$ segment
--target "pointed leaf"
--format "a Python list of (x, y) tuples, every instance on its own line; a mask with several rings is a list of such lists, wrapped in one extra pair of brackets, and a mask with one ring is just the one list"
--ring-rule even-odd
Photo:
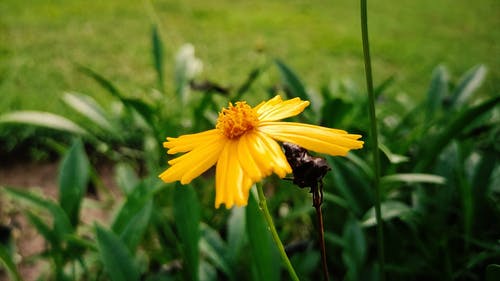
[(467, 71), (464, 75), (460, 80), (459, 84), (455, 89), (452, 94), (452, 102), (455, 107), (459, 107), (465, 104), (469, 100), (472, 95), (481, 85), (485, 77), (486, 77), (487, 69), (484, 65), (479, 65)]
[(69, 149), (64, 158), (59, 173), (59, 200), (60, 206), (64, 209), (72, 224), (74, 226), (78, 225), (80, 206), (85, 195), (89, 178), (89, 164), (82, 142), (79, 140), (75, 140), (71, 148)]
[(73, 233), (73, 228), (68, 217), (65, 212), (60, 206), (56, 204), (51, 201), (41, 198), (29, 192), (12, 188), (5, 188), (5, 191), (9, 194), (15, 199), (20, 199), (37, 208), (50, 212), (54, 220), (54, 228), (55, 232), (58, 236), (59, 241), (62, 241), (64, 236), (68, 234)]
[(84, 66), (78, 65), (78, 70), (85, 74), (96, 81), (99, 84), (111, 94), (115, 97), (121, 99), (122, 95), (118, 89), (107, 79), (95, 71), (90, 68)]
[(354, 219), (350, 219), (344, 227), (343, 234), (343, 244), (342, 242), (343, 247), (342, 258), (348, 270), (347, 275), (348, 276), (347, 280), (359, 280), (358, 272), (360, 272), (365, 260), (366, 256), (366, 242), (363, 231), (358, 222)]
[(236, 260), (239, 255), (246, 238), (245, 225), (246, 227), (245, 214), (245, 208), (235, 207), (231, 208), (231, 213), (227, 221), (227, 239), (228, 243), (227, 252), (226, 251), (228, 260), (232, 262)]
[(272, 239), (271, 235), (264, 218), (260, 210), (257, 202), (252, 192), (249, 197), (249, 201), (246, 210), (247, 234), (250, 244), (253, 266), (254, 264), (257, 273), (256, 280), (264, 280), (269, 281), (280, 280), (280, 271), (281, 265), (277, 248)]
[(401, 173), (399, 174), (394, 174), (382, 177), (381, 180), (382, 183), (400, 182), (411, 183), (426, 183), (441, 184), (445, 184), (447, 180), (443, 177), (436, 175), (429, 174), (409, 173), (407, 174)]
[(27, 211), (25, 214), (30, 222), (36, 229), (41, 236), (48, 242), (49, 242), (52, 247), (58, 247), (61, 241), (59, 241), (57, 236), (50, 228), (42, 219), (31, 212)]
[(500, 101), (500, 96), (496, 96), (476, 106), (466, 110), (458, 114), (437, 137), (435, 137), (432, 141), (426, 140), (426, 143), (429, 143), (429, 148), (420, 156), (421, 161), (417, 164), (416, 171), (423, 171), (429, 167), (436, 159), (442, 150), (448, 145), (451, 140), (460, 134), (467, 125), (472, 123), (475, 120), (496, 106), (497, 106)]
[(0, 261), (3, 265), (7, 273), (11, 280), (16, 281), (21, 281), (22, 279), (20, 274), (16, 266), (12, 257), (9, 253), (9, 251), (3, 246), (5, 245), (0, 244)]
[(181, 186), (178, 184), (174, 190), (174, 215), (176, 226), (182, 245), (184, 260), (184, 270), (192, 281), (198, 281), (199, 255), (200, 223), (200, 208), (198, 199), (192, 186)]
[(275, 62), (281, 75), (282, 80), (284, 84), (290, 92), (291, 94), (290, 98), (298, 97), (304, 100), (310, 100), (308, 95), (303, 84), (293, 70), (280, 60), (276, 59)]
[(207, 256), (208, 258), (214, 265), (228, 276), (230, 276), (230, 280), (234, 280), (232, 269), (229, 265), (229, 260), (226, 259), (224, 255), (227, 251), (227, 246), (222, 239), (217, 231), (205, 224), (202, 224), (201, 231), (200, 246), (200, 250), (203, 254)]
[(124, 243), (111, 231), (96, 225), (95, 228), (99, 254), (105, 270), (111, 281), (135, 281), (139, 280), (140, 274), (139, 268), (133, 257)]
[(152, 43), (153, 59), (156, 72), (157, 76), (158, 85), (158, 89), (163, 93), (165, 92), (164, 89), (164, 83), (163, 60), (163, 46), (158, 29), (157, 25), (153, 25), (152, 30)]
[(115, 167), (115, 181), (123, 193), (127, 195), (131, 193), (138, 184), (139, 181), (137, 177), (136, 173), (132, 167), (129, 164), (125, 163), (118, 163)]
[(444, 98), (448, 96), (449, 80), (449, 75), (447, 70), (444, 66), (440, 65), (434, 69), (431, 80), (431, 83), (427, 95), (426, 120), (432, 120), (435, 115), (435, 113), (441, 106)]
[[(396, 217), (404, 218), (404, 217), (412, 212), (412, 209), (407, 205), (399, 201), (386, 201), (381, 203), (381, 208), (382, 220), (385, 221), (392, 219)], [(373, 226), (377, 224), (375, 214), (375, 210), (373, 206), (372, 208), (368, 210), (363, 219), (362, 224), (364, 227), (368, 227)]]
[(406, 156), (393, 153), (392, 153), (388, 147), (381, 143), (379, 143), (379, 148), (384, 154), (387, 158), (391, 164), (397, 164), (410, 161), (409, 160), (409, 157)]
[(486, 269), (485, 280), (488, 281), (496, 281), (500, 279), (500, 265), (496, 264), (489, 264)]
[(116, 136), (119, 136), (119, 132), (106, 115), (104, 111), (97, 103), (92, 97), (85, 95), (74, 93), (66, 93), (63, 97), (63, 101), (76, 111), (91, 121), (105, 132), (110, 133)]
[(134, 252), (141, 241), (145, 232), (146, 232), (148, 226), (151, 218), (153, 207), (153, 202), (151, 198), (144, 204), (143, 208), (133, 215), (126, 225), (122, 232), (120, 233), (120, 237), (124, 243), (133, 254)]
[(132, 193), (128, 195), (125, 202), (121, 207), (113, 221), (111, 228), (115, 234), (121, 235), (125, 230), (130, 222), (134, 220), (134, 217), (149, 203), (147, 202), (151, 200), (152, 192), (148, 189), (148, 185), (144, 181), (137, 184), (133, 189)]
[(43, 127), (64, 131), (74, 134), (80, 135), (84, 136), (89, 134), (87, 131), (72, 121), (62, 116), (46, 112), (34, 111), (14, 111), (1, 115), (0, 116), (0, 123), (18, 123)]

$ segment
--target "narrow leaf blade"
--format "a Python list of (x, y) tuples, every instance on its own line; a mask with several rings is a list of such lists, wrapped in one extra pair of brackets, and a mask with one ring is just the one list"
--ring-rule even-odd
[(200, 209), (199, 202), (196, 196), (196, 194), (192, 186), (177, 186), (174, 190), (174, 216), (177, 228), (182, 244), (182, 248), (185, 261), (185, 270), (190, 279), (194, 281), (198, 280), (199, 258), (200, 222)]
[(0, 123), (17, 123), (37, 126), (44, 127), (67, 132), (78, 135), (84, 136), (89, 134), (87, 131), (72, 121), (62, 116), (46, 112), (34, 111), (13, 111), (0, 116)]
[(306, 92), (303, 84), (295, 72), (290, 68), (282, 61), (277, 59), (275, 62), (281, 75), (282, 80), (289, 91), (290, 89), (291, 95), (289, 98), (299, 97), (303, 100), (311, 100)]
[(252, 257), (252, 261), (257, 273), (256, 280), (263, 280), (274, 281), (280, 279), (280, 261), (276, 246), (274, 244), (266, 223), (263, 216), (252, 193), (249, 197), (248, 205), (246, 208), (247, 235), (249, 239)]
[(59, 201), (60, 205), (64, 210), (69, 218), (74, 227), (78, 224), (81, 201), (85, 195), (89, 178), (89, 162), (83, 147), (83, 143), (79, 140), (75, 140), (73, 144), (66, 154), (63, 160), (59, 173)]
[(109, 276), (110, 280), (115, 281), (134, 281), (139, 280), (140, 274), (139, 268), (133, 257), (126, 246), (116, 234), (97, 225), (96, 224), (95, 228), (99, 254), (105, 270)]

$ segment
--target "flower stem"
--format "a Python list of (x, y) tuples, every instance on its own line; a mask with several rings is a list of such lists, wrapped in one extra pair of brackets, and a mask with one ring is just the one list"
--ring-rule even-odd
[(369, 105), (369, 112), (371, 128), (370, 131), (373, 148), (372, 147), (375, 173), (374, 181), (375, 195), (375, 209), (377, 225), (378, 256), (380, 267), (380, 280), (385, 281), (385, 261), (384, 248), (383, 229), (382, 224), (380, 203), (381, 199), (380, 182), (380, 159), (378, 145), (378, 138), (375, 105), (375, 98), (374, 93), (369, 45), (368, 30), (367, 7), (367, 0), (360, 0), (361, 24), (362, 41), (363, 47), (365, 70), (368, 95)]
[(329, 277), (327, 263), (325, 243), (324, 238), (324, 228), (322, 214), (321, 206), (323, 199), (323, 193), (322, 189), (324, 184), (322, 183), (317, 183), (316, 188), (312, 188), (313, 198), (313, 206), (316, 210), (318, 227), (319, 241), (321, 251), (322, 267), (323, 271), (324, 281), (328, 281)]
[(262, 188), (262, 184), (258, 183), (256, 184), (259, 198), (259, 205), (261, 210), (268, 225), (270, 231), (272, 235), (274, 241), (277, 246), (284, 264), (286, 268), (290, 275), (291, 279), (295, 281), (300, 281), (286, 253), (283, 245), (279, 237), (268, 209), (265, 196)]

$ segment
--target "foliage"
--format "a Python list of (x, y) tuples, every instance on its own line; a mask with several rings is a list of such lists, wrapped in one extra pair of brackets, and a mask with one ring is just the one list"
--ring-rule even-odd
[[(57, 202), (16, 188), (1, 188), (11, 199), (24, 203), (26, 217), (47, 242), (47, 250), (34, 258), (49, 260), (52, 266), (40, 278), (57, 280), (278, 280), (286, 278), (265, 223), (253, 196), (246, 208), (213, 210), (213, 176), (201, 177), (188, 186), (166, 185), (157, 180), (157, 173), (165, 167), (161, 140), (166, 136), (176, 136), (183, 132), (197, 132), (213, 126), (217, 110), (229, 100), (262, 97), (263, 93), (273, 94), (277, 87), (289, 97), (299, 96), (312, 102), (312, 106), (302, 117), (306, 121), (368, 135), (367, 97), (350, 83), (325, 84), (318, 93), (306, 87), (299, 75), (283, 61), (266, 58), (266, 62), (249, 71), (248, 79), (239, 86), (221, 92), (214, 82), (206, 81), (200, 94), (191, 88), (201, 65), (190, 46), (183, 46), (176, 60), (175, 93), (164, 93), (163, 49), (158, 29), (153, 28), (152, 36), (154, 64), (157, 76), (157, 88), (141, 99), (129, 97), (108, 79), (88, 67), (78, 66), (81, 71), (105, 89), (112, 98), (110, 104), (102, 105), (86, 94), (66, 93), (62, 99), (80, 118), (44, 112), (17, 111), (0, 115), (0, 124), (18, 123), (41, 126), (62, 131), (76, 138), (65, 152), (59, 174), (59, 197)], [(426, 99), (419, 103), (387, 95), (394, 80), (390, 77), (377, 86), (382, 162), (382, 209), (386, 242), (387, 275), (394, 280), (479, 280), (497, 275), (500, 262), (499, 227), (495, 222), (500, 219), (500, 202), (498, 153), (499, 125), (499, 95), (480, 100), (473, 97), (487, 73), (484, 66), (473, 67), (456, 84), (443, 65), (434, 70)], [(360, 151), (343, 158), (327, 158), (332, 170), (325, 179), (324, 214), (329, 270), (334, 279), (357, 280), (376, 280), (378, 270), (375, 251), (374, 191), (370, 188), (374, 172), (369, 153)], [(318, 280), (320, 263), (314, 227), (315, 218), (307, 191), (296, 188), (289, 183), (270, 176), (265, 188), (272, 195), (268, 201), (282, 239), (301, 280)], [(105, 225), (83, 223), (82, 214), (87, 186), (96, 181), (86, 149), (117, 161), (116, 177), (121, 196), (111, 201), (112, 219)], [(281, 74), (282, 81), (265, 89), (255, 87), (254, 82), (273, 68)], [(14, 279), (18, 276), (11, 254), (1, 246), (0, 259)]]

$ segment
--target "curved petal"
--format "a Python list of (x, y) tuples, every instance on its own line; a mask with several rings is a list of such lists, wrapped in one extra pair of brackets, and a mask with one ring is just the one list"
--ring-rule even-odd
[(168, 137), (166, 142), (162, 143), (164, 147), (170, 149), (166, 152), (169, 154), (173, 154), (181, 152), (186, 152), (194, 149), (198, 146), (202, 145), (211, 140), (215, 137), (222, 135), (218, 129), (214, 129), (202, 132), (193, 134), (183, 135), (177, 138)]
[(261, 102), (260, 104), (254, 107), (254, 110), (258, 113), (269, 110), (272, 106), (282, 102), (281, 96), (279, 95), (277, 95), (271, 99), (270, 100)]
[(220, 155), (221, 151), (225, 145), (225, 141), (221, 141), (216, 139), (202, 146), (198, 147), (183, 155), (170, 161), (169, 162), (172, 166), (158, 176), (167, 183), (179, 180), (183, 184), (187, 184), (204, 172), (216, 163)]
[(309, 101), (303, 101), (299, 98), (295, 98), (283, 101), (282, 101), (280, 96), (276, 96), (276, 97), (263, 104), (258, 106), (256, 110), (260, 121), (274, 121), (279, 120), (298, 115), (309, 105)]
[(249, 146), (249, 150), (255, 158), (254, 159), (260, 164), (261, 170), (265, 176), (269, 175), (271, 171), (272, 171), (282, 178), (287, 174), (292, 172), (291, 168), (287, 161), (285, 156), (279, 144), (267, 135), (257, 131), (253, 131), (255, 132), (250, 133), (251, 141), (252, 145)]
[(249, 134), (246, 134), (241, 136), (238, 142), (237, 150), (239, 162), (245, 173), (254, 181), (259, 181), (270, 173), (269, 171), (266, 175), (266, 170), (261, 168), (258, 162), (254, 158), (256, 157), (252, 153), (250, 149), (252, 145), (253, 140)]
[(265, 124), (261, 124), (258, 129), (275, 139), (284, 142), (291, 142), (303, 147), (306, 149), (335, 156), (345, 156), (350, 149), (359, 149), (363, 147), (364, 142), (358, 140), (362, 135), (350, 134), (344, 131), (324, 127), (305, 124), (289, 122), (268, 122)]
[(242, 206), (247, 205), (249, 191), (253, 183), (253, 181), (246, 175), (241, 166), (237, 154), (231, 154), (238, 149), (238, 141), (232, 140), (227, 142), (222, 151), (216, 168), (216, 192), (215, 207), (218, 208), (223, 202), (227, 208), (231, 208), (233, 205)]

